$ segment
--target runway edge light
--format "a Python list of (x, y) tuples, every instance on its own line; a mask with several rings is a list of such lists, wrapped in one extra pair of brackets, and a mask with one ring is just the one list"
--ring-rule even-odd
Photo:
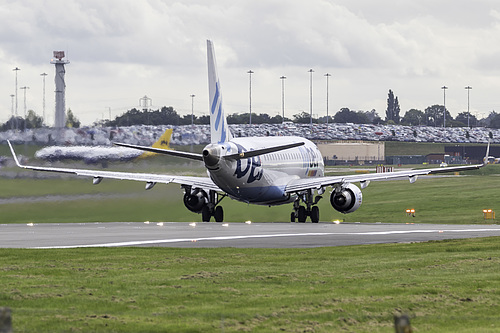
[(406, 215), (409, 216), (415, 217), (415, 209), (406, 209)]
[(483, 209), (483, 217), (486, 221), (486, 219), (490, 219), (494, 220), (495, 218), (495, 212), (491, 209)]

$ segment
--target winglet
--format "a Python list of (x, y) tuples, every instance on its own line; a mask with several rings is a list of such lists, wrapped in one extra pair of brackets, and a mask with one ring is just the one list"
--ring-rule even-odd
[(24, 168), (24, 166), (20, 164), (20, 163), (16, 155), (12, 145), (10, 142), (10, 140), (7, 140), (7, 142), (9, 146), (14, 159), (17, 166), (23, 168)]
[(487, 165), (488, 163), (489, 154), (490, 148), (491, 139), (488, 139), (488, 142), (486, 154), (483, 160), (483, 165)]

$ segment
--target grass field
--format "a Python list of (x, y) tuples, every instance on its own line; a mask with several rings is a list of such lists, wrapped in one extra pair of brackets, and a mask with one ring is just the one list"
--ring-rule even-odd
[[(92, 185), (91, 179), (70, 177), (62, 179), (0, 179), (0, 223), (86, 222), (145, 221), (200, 221), (200, 215), (189, 212), (182, 204), (183, 191), (175, 184), (164, 185), (159, 184), (150, 191), (145, 191), (142, 183), (125, 181), (105, 180), (99, 185)], [(466, 176), (450, 176), (435, 178), (421, 178), (412, 185), (407, 180), (372, 182), (363, 192), (363, 204), (356, 212), (344, 215), (335, 211), (330, 205), (328, 191), (319, 203), (321, 221), (329, 221), (341, 219), (352, 222), (441, 223), (484, 223), (482, 209), (500, 209), (497, 197), (500, 181), (496, 173), (500, 173), (500, 166), (492, 165), (479, 171), (471, 172)], [(291, 205), (277, 206), (273, 207), (249, 205), (226, 198), (222, 202), (225, 212), (225, 221), (242, 222), (248, 220), (256, 222), (268, 222), (289, 221)], [(411, 208), (416, 209), (416, 217), (406, 217), (405, 210)], [(486, 174), (477, 176), (472, 174), (481, 172)]]
[(411, 244), (396, 244), (307, 249), (230, 249), (118, 248), (58, 250), (1, 250), (0, 279), (0, 305), (9, 306), (13, 311), (14, 332), (304, 332), (392, 332), (393, 313), (407, 313), (411, 318), (414, 332), (498, 332), (500, 328), (498, 305), (500, 301), (500, 279), (498, 273), (500, 262), (500, 245), (497, 238), (488, 238)]
[[(392, 332), (393, 314), (404, 313), (410, 315), (415, 332), (500, 332), (498, 306), (500, 299), (500, 248), (499, 237), (410, 244), (392, 244), (306, 249), (242, 249), (106, 248), (55, 250), (0, 249), (0, 305), (12, 308), (14, 332)], [(107, 180), (95, 187), (90, 179), (72, 177), (39, 179), (27, 178), (27, 173), (18, 173), (19, 179), (0, 178), (0, 223), (127, 221), (199, 221), (201, 216), (189, 212), (182, 204), (182, 190), (176, 185), (159, 185), (145, 192), (143, 183)], [(413, 185), (406, 180), (373, 182), (363, 192), (364, 203), (356, 213), (345, 215), (335, 212), (330, 205), (327, 192), (320, 202), (321, 220), (345, 219), (350, 222), (443, 223), (484, 223), (482, 208), (498, 210), (499, 166), (493, 165), (460, 177), (421, 178)], [(288, 221), (291, 206), (266, 207), (252, 206), (226, 199), (223, 204), (227, 221)], [(201, 173), (199, 169), (155, 160), (151, 165), (116, 165), (129, 171), (145, 167), (152, 171)], [(406, 217), (406, 208), (416, 208), (416, 217)]]

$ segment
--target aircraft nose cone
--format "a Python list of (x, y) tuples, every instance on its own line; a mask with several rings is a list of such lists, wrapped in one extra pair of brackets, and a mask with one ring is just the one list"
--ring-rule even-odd
[(203, 151), (203, 158), (204, 162), (207, 167), (213, 167), (215, 166), (219, 163), (220, 159), (220, 154), (219, 150), (215, 147), (206, 147)]

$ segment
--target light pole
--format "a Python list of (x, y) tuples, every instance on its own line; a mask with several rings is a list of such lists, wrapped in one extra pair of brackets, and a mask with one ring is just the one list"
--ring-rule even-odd
[(251, 70), (250, 69), (247, 73), (249, 74), (249, 113), (250, 111), (249, 120), (249, 124), (251, 127), (252, 123), (252, 103), (251, 105), (252, 97), (252, 88), (251, 79), (253, 73), (255, 73)]
[(285, 104), (284, 90), (285, 88), (284, 84), (286, 77), (287, 76), (282, 76), (280, 77), (281, 81), (282, 99), (282, 123), (284, 123), (285, 115), (285, 110), (284, 112)]
[(14, 129), (14, 120), (15, 122), (14, 113), (14, 99), (15, 95), (13, 94), (10, 95), (11, 99), (11, 110), (12, 116), (11, 121), (12, 119), (11, 124), (11, 129)]
[(329, 77), (332, 75), (328, 73), (327, 72), (324, 76), (326, 77), (326, 115), (327, 135), (328, 137), (329, 130), (329, 126), (328, 128), (329, 122)]
[(312, 115), (313, 103), (312, 99), (313, 93), (312, 78), (314, 70), (312, 69), (311, 68), (308, 72), (310, 73), (310, 125), (311, 135), (313, 131), (312, 122)]
[(443, 121), (443, 128), (445, 128), (446, 114), (446, 103), (445, 105), (446, 99), (446, 89), (448, 89), (448, 87), (444, 86), (440, 88), (443, 89), (443, 104), (444, 108)]
[(470, 90), (473, 88), (469, 86), (468, 86), (464, 88), (467, 89), (467, 101), (468, 99), (467, 117), (468, 121), (467, 125), (470, 129)]
[(21, 69), (17, 67), (12, 70), (15, 71), (15, 111), (16, 121), (15, 119), (16, 125), (16, 131), (18, 128), (17, 118), (18, 114), (18, 94), (17, 96), (18, 90), (18, 76), (17, 72)]
[(26, 96), (26, 90), (30, 88), (26, 86), (22, 87), (19, 88), (24, 90), (24, 130), (26, 130), (27, 114)]
[(108, 109), (109, 115), (109, 120), (111, 123), (111, 107), (105, 107)]
[(194, 99), (195, 95), (193, 94), (190, 95), (190, 96), (192, 100), (192, 112), (191, 116), (192, 128), (194, 128)]
[(44, 72), (45, 73), (40, 74), (43, 78), (43, 98), (42, 111), (43, 109), (42, 116), (43, 122), (45, 122), (46, 121), (45, 116), (46, 101), (45, 96), (45, 78), (48, 74)]

